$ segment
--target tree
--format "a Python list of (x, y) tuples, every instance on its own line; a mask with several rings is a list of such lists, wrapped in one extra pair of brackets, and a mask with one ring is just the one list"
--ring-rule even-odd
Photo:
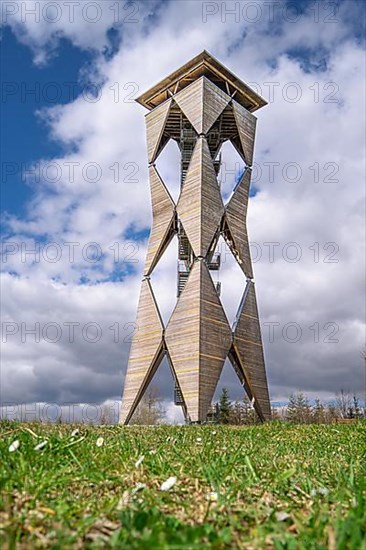
[(307, 397), (301, 392), (290, 395), (288, 405), (286, 411), (286, 419), (292, 422), (303, 423), (307, 423), (311, 422), (311, 409)]
[(312, 410), (312, 421), (316, 423), (323, 423), (327, 422), (327, 412), (324, 406), (319, 398), (315, 399), (315, 404)]
[(341, 417), (341, 418), (346, 419), (344, 418), (349, 418), (350, 411), (352, 407), (352, 401), (350, 393), (345, 391), (342, 388), (340, 392), (341, 393), (337, 393), (335, 399), (335, 405), (338, 410)]
[(104, 403), (101, 409), (101, 413), (100, 417), (99, 424), (104, 425), (111, 425), (116, 423), (116, 420), (115, 415), (116, 417), (115, 411), (112, 406), (107, 404), (108, 403)]
[(257, 414), (251, 402), (246, 393), (245, 393), (242, 400), (237, 400), (231, 405), (230, 418), (230, 423), (236, 425), (246, 425), (255, 424), (258, 420)]
[(230, 416), (232, 408), (232, 404), (230, 399), (229, 396), (227, 388), (223, 388), (219, 401), (218, 405), (219, 411), (219, 417), (218, 419), (220, 424), (229, 424), (230, 422)]
[(364, 361), (364, 401), (363, 412), (363, 416), (366, 417), (366, 345), (361, 353), (361, 355)]
[(130, 424), (141, 425), (154, 425), (162, 423), (165, 417), (166, 413), (161, 399), (155, 387), (151, 387), (145, 394), (141, 400), (137, 408), (132, 417)]
[(363, 414), (362, 415), (362, 411), (359, 405), (359, 401), (357, 396), (355, 395), (353, 395), (353, 403), (351, 407), (349, 408), (349, 412), (348, 414), (349, 418), (362, 418)]
[(236, 400), (232, 406), (231, 408), (230, 417), (230, 423), (235, 425), (239, 425), (244, 424), (244, 413), (242, 401)]
[(326, 412), (326, 421), (327, 423), (331, 423), (336, 422), (338, 418), (339, 420), (340, 415), (338, 409), (334, 403), (330, 403), (327, 405)]

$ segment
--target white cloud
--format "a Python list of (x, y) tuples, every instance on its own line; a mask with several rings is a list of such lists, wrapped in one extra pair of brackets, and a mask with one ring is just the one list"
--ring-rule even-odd
[[(58, 321), (97, 322), (104, 325), (133, 321), (146, 243), (139, 241), (134, 272), (118, 282), (105, 282), (114, 267), (114, 242), (123, 248), (132, 240), (130, 228), (140, 231), (149, 227), (150, 213), (143, 109), (127, 100), (130, 91), (143, 91), (203, 49), (208, 49), (242, 78), (260, 85), (264, 96), (274, 82), (274, 101), (259, 112), (255, 160), (262, 172), (255, 184), (259, 191), (250, 202), (248, 218), (250, 240), (261, 245), (262, 257), (254, 266), (262, 323), (280, 322), (274, 343), (269, 342), (266, 324), (263, 336), (273, 399), (297, 389), (327, 394), (343, 387), (360, 392), (362, 382), (363, 308), (361, 303), (364, 237), (361, 231), (364, 189), (364, 92), (363, 49), (353, 34), (357, 7), (342, 4), (337, 23), (315, 22), (311, 11), (292, 24), (279, 16), (272, 25), (264, 15), (256, 24), (228, 17), (224, 24), (219, 13), (203, 23), (201, 2), (185, 2), (183, 19), (181, 2), (140, 4), (139, 23), (121, 26), (122, 44), (112, 59), (99, 55), (107, 45), (107, 31), (113, 23), (107, 9), (109, 2), (103, 2), (103, 17), (97, 25), (78, 18), (74, 26), (63, 19), (55, 26), (21, 21), (19, 13), (11, 24), (16, 36), (34, 50), (36, 62), (45, 61), (56, 48), (59, 35), (67, 37), (77, 48), (96, 48), (94, 73), (103, 82), (99, 101), (93, 103), (81, 97), (68, 105), (58, 106), (41, 114), (48, 122), (51, 135), (70, 151), (56, 160), (62, 169), (58, 182), (42, 181), (36, 188), (25, 218), (9, 217), (9, 240), (17, 243), (26, 242), (31, 246), (33, 237), (60, 244), (63, 254), (59, 262), (22, 260), (21, 252), (9, 256), (5, 270), (19, 275), (4, 274), (3, 285), (5, 320), (28, 323)], [(9, 337), (3, 371), (5, 400), (101, 400), (118, 395), (126, 362), (128, 345), (111, 345), (109, 339), (95, 345), (79, 340), (73, 347), (63, 339), (58, 343), (23, 344)], [(175, 262), (170, 250), (153, 282), (166, 313), (171, 307), (171, 299), (163, 294), (166, 284), (174, 285)], [(228, 261), (220, 275), (229, 316), (236, 314), (239, 274)], [(326, 68), (318, 72), (286, 53), (295, 48), (304, 49), (319, 64), (319, 51), (325, 52)], [(95, 265), (82, 256), (83, 245), (97, 241), (104, 255)], [(303, 333), (298, 343), (289, 343), (281, 332), (289, 322), (298, 323)], [(296, 242), (302, 252), (298, 263), (286, 261), (281, 254), (290, 242)], [(161, 168), (168, 185), (176, 186), (176, 172), (168, 155)], [(102, 171), (97, 182), (85, 181), (85, 166), (96, 162)], [(64, 242), (77, 242), (75, 263), (70, 263)], [(327, 322), (338, 326), (338, 343), (323, 342), (331, 332)], [(298, 102), (291, 102), (282, 95), (296, 91), (289, 83), (295, 83), (302, 95)], [(289, 182), (295, 175), (289, 163), (301, 168), (301, 176), (298, 182)], [(272, 263), (268, 255), (268, 242), (277, 242)], [(78, 285), (81, 274), (99, 285)], [(74, 182), (70, 182), (69, 162), (76, 162)], [(270, 178), (268, 162), (275, 162), (273, 183)], [(333, 250), (338, 263), (327, 263), (327, 257)], [(319, 343), (314, 338), (314, 324), (319, 323)], [(121, 168), (119, 182), (115, 181), (115, 163)], [(339, 103), (328, 102), (332, 91)], [(114, 92), (119, 89), (119, 102), (114, 102)]]

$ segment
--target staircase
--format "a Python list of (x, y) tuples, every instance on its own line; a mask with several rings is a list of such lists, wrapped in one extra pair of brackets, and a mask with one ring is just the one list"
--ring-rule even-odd
[(178, 265), (178, 270), (177, 289), (177, 297), (179, 297), (185, 286), (189, 276), (189, 271), (183, 271), (179, 269), (179, 262)]
[(217, 271), (220, 269), (221, 263), (221, 257), (220, 253), (216, 253), (218, 254), (213, 255), (209, 261), (207, 263), (208, 270)]
[(182, 122), (181, 127), (180, 145), (181, 153), (181, 184), (183, 185), (184, 180), (188, 169), (189, 164), (193, 151), (196, 142), (197, 136), (194, 130), (188, 121)]
[(174, 404), (177, 405), (184, 405), (184, 401), (182, 393), (177, 383), (176, 382), (174, 389)]
[(190, 246), (189, 241), (185, 232), (181, 229), (180, 228), (179, 237), (179, 260), (189, 261), (190, 257)]

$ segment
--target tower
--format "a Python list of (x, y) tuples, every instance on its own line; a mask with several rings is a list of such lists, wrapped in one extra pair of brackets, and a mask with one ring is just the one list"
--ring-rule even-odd
[[(120, 414), (120, 423), (128, 423), (163, 358), (167, 357), (175, 382), (175, 403), (181, 405), (187, 420), (193, 422), (205, 421), (226, 357), (230, 360), (261, 421), (271, 418), (271, 412), (246, 223), (256, 123), (256, 118), (252, 113), (266, 104), (264, 100), (208, 53), (204, 51), (139, 97), (137, 101), (149, 110), (146, 119), (148, 160), (153, 218), (137, 313), (137, 331), (132, 342)], [(214, 253), (221, 234), (245, 275), (246, 282), (234, 326), (230, 326), (221, 303), (219, 285), (214, 283), (209, 271), (220, 270), (220, 256)], [(174, 235), (178, 236), (178, 268), (177, 303), (168, 323), (164, 327), (149, 278)], [(224, 206), (217, 178), (220, 165), (218, 157), (222, 145), (227, 140), (231, 141), (247, 166), (228, 201)], [(171, 138), (177, 142), (181, 152), (181, 191), (176, 205), (172, 199), (155, 166), (155, 160)]]

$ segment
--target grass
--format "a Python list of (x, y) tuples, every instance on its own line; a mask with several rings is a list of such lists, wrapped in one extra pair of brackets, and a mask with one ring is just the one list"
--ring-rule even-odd
[[(366, 462), (366, 423), (323, 425), (294, 425), (277, 423), (241, 428), (219, 426), (101, 427), (12, 423), (0, 422), (1, 493), (0, 532), (2, 548), (75, 548), (170, 549), (224, 549), (228, 548), (263, 549), (365, 549), (366, 504)], [(178, 479), (168, 491), (160, 490), (161, 484), (172, 476)], [(16, 439), (21, 443), (16, 450), (9, 453), (9, 447)], [(46, 440), (47, 444), (39, 451), (34, 446)], [(98, 438), (104, 438), (100, 447), (96, 443)], [(71, 436), (75, 427), (80, 431)]]

